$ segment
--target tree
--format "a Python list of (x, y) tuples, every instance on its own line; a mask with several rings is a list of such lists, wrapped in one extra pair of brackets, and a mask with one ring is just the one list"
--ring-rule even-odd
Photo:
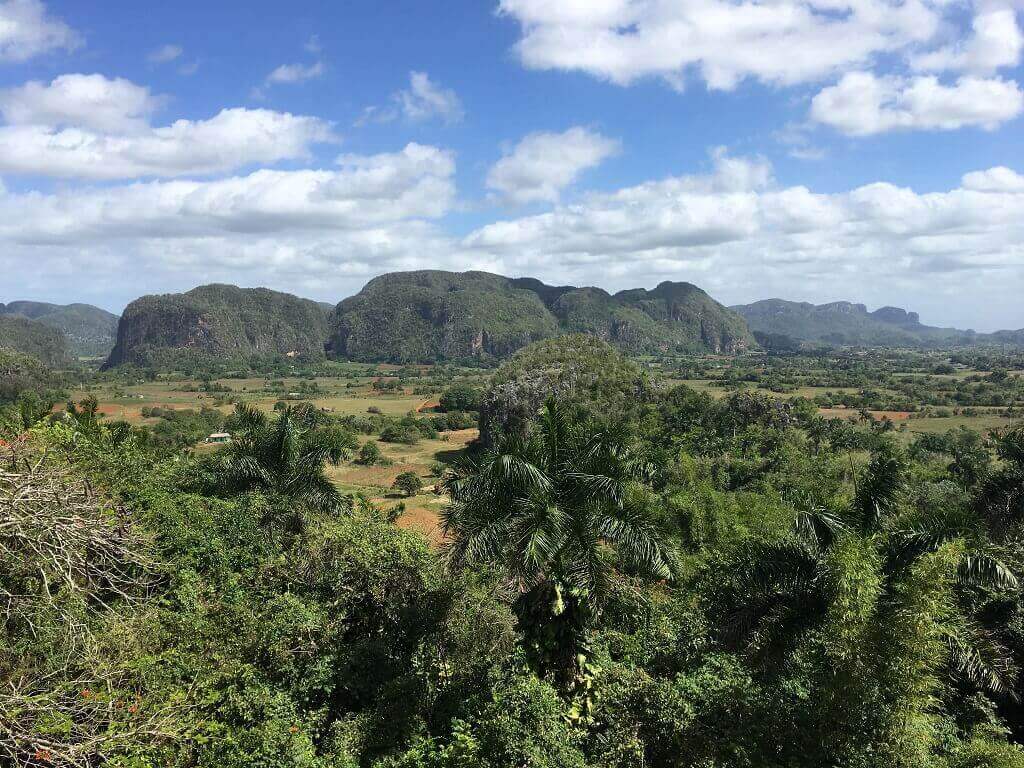
[(454, 384), (441, 395), (439, 402), (441, 409), (447, 412), (458, 411), (474, 411), (479, 410), (481, 397), (481, 393), (473, 387), (467, 384)]
[(963, 509), (913, 509), (906, 503), (908, 468), (904, 454), (889, 444), (883, 444), (859, 479), (853, 501), (844, 509), (803, 511), (796, 516), (792, 536), (775, 541), (757, 541), (741, 549), (724, 595), (726, 635), (768, 672), (815, 656), (821, 672), (814, 714), (828, 723), (835, 754), (848, 753), (859, 743), (875, 743), (887, 739), (902, 745), (922, 742), (923, 735), (909, 731), (927, 720), (939, 671), (945, 666), (970, 686), (1004, 694), (1013, 686), (1004, 650), (976, 628), (974, 617), (966, 614), (955, 591), (967, 587), (999, 590), (1016, 587), (1017, 578), (990, 553), (972, 515)]
[(363, 444), (359, 451), (357, 459), (358, 463), (370, 466), (374, 465), (380, 462), (382, 457), (382, 453), (378, 443), (376, 441), (370, 440)]
[(406, 471), (399, 474), (395, 479), (391, 487), (402, 492), (407, 496), (411, 496), (415, 495), (422, 489), (423, 485), (422, 481), (416, 473), (411, 471)]
[(233, 416), (234, 426), (232, 443), (222, 453), (214, 469), (215, 490), (231, 495), (259, 490), (290, 502), (287, 526), (295, 531), (304, 528), (303, 511), (337, 514), (350, 508), (350, 503), (324, 473), (325, 462), (337, 466), (347, 455), (354, 441), (349, 433), (338, 429), (304, 430), (299, 426), (289, 406), (270, 419), (262, 412), (245, 404), (238, 404)]
[(520, 623), (529, 638), (531, 655), (541, 671), (552, 673), (565, 692), (579, 691), (588, 677), (586, 632), (593, 626), (607, 593), (616, 554), (621, 568), (666, 580), (672, 575), (671, 558), (647, 510), (648, 493), (644, 483), (650, 468), (627, 444), (622, 434), (600, 431), (585, 419), (575, 420), (554, 400), (549, 398), (534, 429), (525, 435), (513, 428), (505, 429), (478, 459), (466, 461), (441, 482), (452, 501), (442, 514), (444, 532), (450, 537), (449, 557), (454, 566), (488, 562), (500, 565), (518, 594), (514, 607)]

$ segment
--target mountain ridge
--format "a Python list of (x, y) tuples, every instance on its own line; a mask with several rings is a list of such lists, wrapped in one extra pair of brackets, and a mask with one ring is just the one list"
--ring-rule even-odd
[(0, 303), (0, 315), (19, 316), (59, 330), (66, 336), (70, 351), (78, 357), (106, 357), (115, 344), (118, 316), (92, 305), (83, 303), (59, 304), (26, 300), (16, 300), (4, 305)]
[(532, 342), (569, 333), (588, 333), (634, 353), (701, 351), (733, 353), (756, 345), (743, 320), (692, 284), (664, 282), (651, 291), (641, 288), (611, 294), (596, 287), (550, 286), (530, 277), (511, 278), (479, 271), (456, 272), (422, 270), (384, 274), (369, 281), (360, 292), (340, 302), (331, 316), (327, 350), (332, 355), (365, 362), (404, 362), (482, 358), (504, 358)]
[(159, 364), (177, 352), (194, 356), (230, 358), (257, 355), (283, 355), (307, 358), (323, 358), (323, 340), (326, 336), (326, 311), (314, 301), (264, 288), (241, 288), (231, 285), (214, 283), (197, 287), (184, 293), (148, 295), (135, 300), (127, 306), (119, 321), (116, 343), (103, 367), (108, 368), (126, 363)]
[(770, 342), (788, 339), (795, 342), (857, 346), (906, 346), (917, 347), (966, 346), (983, 342), (1000, 343), (994, 334), (980, 334), (970, 330), (923, 325), (918, 313), (887, 305), (870, 312), (863, 303), (840, 301), (818, 304), (773, 298), (729, 307), (744, 317), (753, 333)]

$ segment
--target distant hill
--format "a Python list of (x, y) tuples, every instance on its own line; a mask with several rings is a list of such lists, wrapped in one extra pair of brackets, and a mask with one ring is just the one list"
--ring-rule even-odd
[(198, 287), (185, 293), (144, 296), (128, 305), (119, 321), (116, 343), (104, 367), (111, 367), (126, 363), (162, 365), (182, 354), (194, 357), (245, 358), (257, 355), (285, 355), (303, 358), (322, 358), (327, 329), (327, 314), (322, 306), (313, 301), (263, 288), (241, 288), (231, 285), (214, 284)]
[(745, 318), (750, 328), (766, 346), (784, 345), (787, 340), (836, 345), (930, 347), (968, 345), (986, 340), (987, 336), (968, 330), (934, 327), (921, 324), (917, 313), (894, 307), (884, 307), (869, 313), (865, 305), (846, 302), (836, 302), (819, 305), (775, 299), (768, 299), (744, 305), (733, 306), (732, 309)]
[(709, 297), (704, 291), (690, 284), (665, 282), (652, 291), (637, 288), (612, 295), (601, 289), (546, 285), (532, 278), (513, 279), (483, 272), (416, 271), (386, 274), (371, 280), (358, 294), (342, 301), (331, 316), (327, 350), (334, 356), (356, 360), (402, 362), (506, 357), (532, 342), (572, 332), (584, 332), (606, 340), (632, 353), (686, 351), (735, 352), (756, 344), (742, 319)]
[(0, 314), (0, 347), (30, 356), (53, 368), (64, 367), (72, 363), (73, 359), (69, 351), (65, 335), (57, 329), (19, 315)]
[(5, 306), (0, 303), (0, 314), (22, 316), (59, 330), (66, 335), (70, 351), (80, 357), (104, 357), (109, 354), (115, 342), (118, 319), (116, 315), (91, 305), (78, 303), (63, 305), (31, 301), (14, 301)]
[(21, 394), (26, 391), (34, 392), (42, 397), (59, 395), (60, 383), (57, 376), (37, 358), (6, 348), (0, 347), (0, 405), (16, 401)]

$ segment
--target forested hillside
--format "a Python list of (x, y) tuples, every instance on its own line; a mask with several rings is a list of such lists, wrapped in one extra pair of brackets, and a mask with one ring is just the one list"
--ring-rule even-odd
[(481, 272), (454, 273), (434, 271), (385, 274), (370, 281), (360, 293), (340, 303), (332, 316), (329, 349), (334, 355), (354, 360), (403, 362), (505, 357), (531, 342), (569, 332), (586, 332), (634, 353), (705, 351), (732, 353), (755, 345), (742, 319), (719, 304), (698, 288), (686, 283), (663, 283), (652, 291), (637, 289), (611, 295), (601, 289), (548, 286), (531, 278), (512, 279)]
[(886, 347), (931, 347), (965, 345), (992, 340), (982, 334), (950, 328), (939, 328), (921, 324), (917, 314), (897, 307), (883, 307), (870, 313), (863, 304), (840, 302), (818, 305), (774, 299), (767, 299), (750, 304), (734, 306), (734, 310), (745, 318), (749, 326), (755, 333), (786, 337), (792, 340), (839, 345)]
[(145, 296), (129, 304), (120, 318), (116, 344), (107, 361), (107, 367), (128, 363), (160, 366), (185, 358), (244, 358), (252, 356), (286, 356), (306, 358), (322, 358), (326, 327), (326, 316), (323, 308), (315, 302), (263, 288), (239, 288), (235, 286), (214, 284), (199, 287), (185, 293)]
[(0, 314), (0, 348), (5, 348), (29, 355), (53, 367), (67, 366), (73, 361), (65, 335), (57, 329), (19, 315)]
[(66, 336), (71, 353), (80, 357), (107, 357), (114, 345), (116, 336), (118, 316), (94, 306), (80, 303), (61, 305), (31, 301), (12, 301), (5, 306), (0, 304), (0, 314), (16, 315), (23, 316), (59, 330)]

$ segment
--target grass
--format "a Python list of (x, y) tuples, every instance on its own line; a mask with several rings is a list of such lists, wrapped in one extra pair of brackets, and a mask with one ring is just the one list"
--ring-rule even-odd
[[(384, 456), (393, 463), (386, 465), (365, 466), (349, 462), (337, 467), (328, 467), (329, 477), (344, 491), (364, 494), (374, 502), (385, 508), (404, 502), (406, 511), (396, 520), (399, 527), (417, 531), (436, 544), (441, 543), (443, 538), (440, 529), (440, 513), (447, 502), (447, 497), (434, 493), (434, 487), (439, 477), (432, 472), (433, 463), (450, 461), (478, 436), (477, 429), (468, 429), (444, 433), (446, 439), (422, 440), (414, 445), (379, 443)], [(399, 474), (408, 471), (416, 472), (424, 482), (424, 489), (416, 496), (406, 497), (391, 489), (391, 485)], [(361, 442), (374, 441), (376, 437), (365, 437)]]

